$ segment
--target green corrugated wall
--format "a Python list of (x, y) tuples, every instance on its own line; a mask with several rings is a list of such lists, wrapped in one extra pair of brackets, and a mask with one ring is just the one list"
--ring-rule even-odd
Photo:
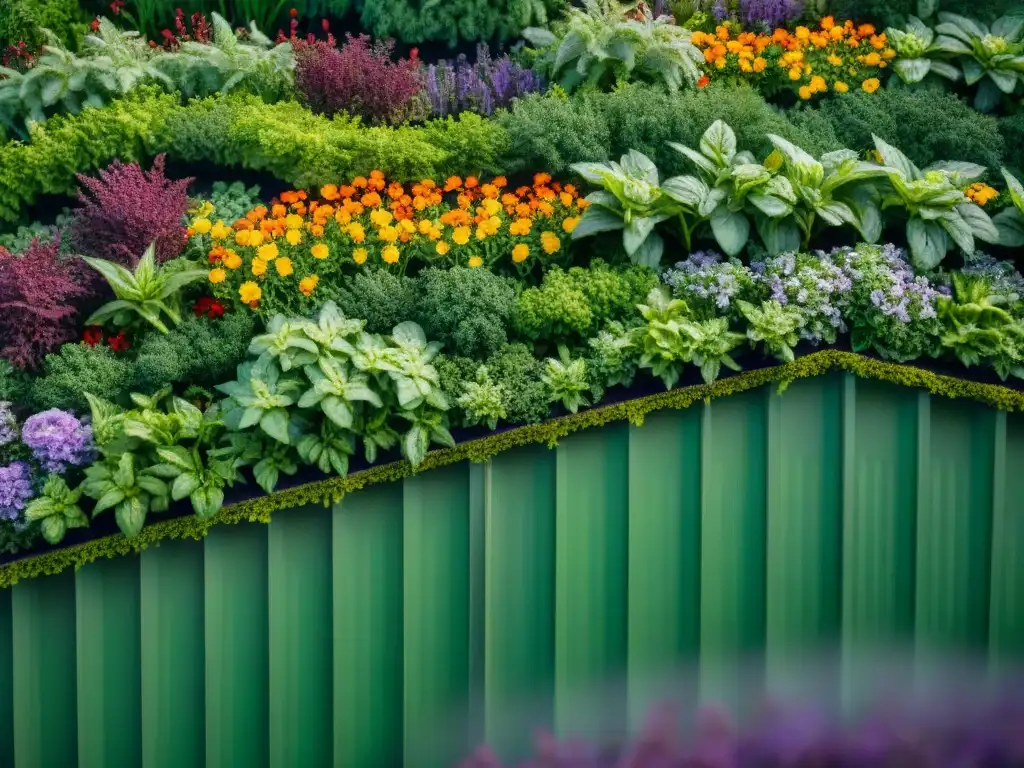
[[(642, 428), (620, 424), (577, 433), (552, 450), (534, 446), (504, 453), (485, 465), (459, 464), (352, 494), (331, 510), (313, 508), (277, 513), (271, 525), (218, 526), (202, 542), (174, 541), (129, 557), (25, 582), (0, 593), (0, 765), (21, 768), (261, 768), (446, 766), (483, 738), (515, 756), (533, 725), (552, 721), (561, 732), (633, 723), (670, 680), (673, 693), (743, 705), (753, 674), (768, 686), (785, 685), (787, 659), (824, 648), (841, 648), (846, 659), (860, 649), (908, 642), (923, 661), (947, 651), (985, 652), (995, 672), (1024, 653), (1024, 417), (839, 374), (793, 383), (781, 397), (771, 387), (678, 411), (655, 412)], [(839, 694), (856, 694), (857, 670), (839, 662), (828, 686)], [(700, 670), (685, 683), (665, 671), (686, 666)]]

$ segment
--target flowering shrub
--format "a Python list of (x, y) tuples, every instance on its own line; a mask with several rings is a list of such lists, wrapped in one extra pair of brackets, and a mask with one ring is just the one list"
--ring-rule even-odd
[(297, 41), (293, 44), (295, 51), (295, 84), (305, 103), (316, 112), (331, 116), (342, 113), (360, 117), (373, 124), (398, 124), (423, 112), (420, 96), (423, 89), (421, 66), (414, 48), (409, 59), (392, 62), (393, 41), (378, 41), (372, 44), (366, 34), (355, 37), (348, 35), (346, 44), (338, 48), (332, 36), (325, 41)]
[(78, 336), (77, 318), (79, 313), (78, 302), (91, 293), (83, 278), (83, 273), (77, 262), (63, 260), (58, 256), (60, 237), (45, 245), (36, 240), (24, 253), (17, 256), (0, 248), (0, 356), (19, 368), (34, 368), (46, 354)]
[(155, 157), (151, 170), (145, 171), (136, 163), (125, 165), (116, 160), (94, 178), (79, 175), (81, 207), (75, 212), (70, 231), (72, 242), (80, 253), (130, 266), (134, 265), (149, 245), (155, 242), (158, 261), (165, 261), (179, 255), (185, 246), (183, 218), (189, 206), (186, 191), (192, 179), (170, 180), (164, 176), (165, 155)]
[(318, 305), (344, 282), (342, 276), (366, 267), (383, 266), (396, 273), (403, 274), (410, 262), (441, 266), (489, 267), (526, 276), (540, 262), (566, 261), (569, 237), (586, 205), (572, 185), (563, 186), (546, 174), (536, 174), (533, 185), (510, 190), (502, 176), (483, 183), (475, 177), (450, 177), (442, 185), (428, 179), (409, 186), (389, 181), (378, 171), (344, 186), (328, 185), (320, 189), (321, 199), (309, 201), (305, 192), (288, 191), (272, 202), (270, 208), (259, 206), (233, 224), (201, 218), (193, 220), (189, 231), (207, 251), (210, 264), (209, 280), (215, 297), (245, 304), (264, 313), (295, 312)]
[(477, 61), (471, 65), (464, 54), (460, 54), (454, 64), (443, 60), (426, 68), (426, 87), (431, 109), (435, 115), (444, 116), (470, 110), (490, 116), (496, 109), (508, 106), (514, 98), (543, 89), (544, 83), (542, 78), (530, 69), (525, 69), (515, 63), (506, 55), (498, 59), (491, 59), (487, 45), (479, 45), (477, 49)]
[(884, 33), (878, 33), (872, 24), (855, 25), (852, 21), (837, 22), (830, 16), (822, 19), (817, 29), (799, 25), (793, 33), (778, 27), (771, 35), (739, 30), (736, 24), (719, 24), (714, 33), (694, 32), (692, 42), (703, 52), (710, 78), (729, 76), (750, 80), (769, 91), (788, 87), (796, 91), (801, 99), (807, 100), (820, 93), (845, 93), (856, 87), (873, 94), (881, 85), (880, 77), (896, 55)]

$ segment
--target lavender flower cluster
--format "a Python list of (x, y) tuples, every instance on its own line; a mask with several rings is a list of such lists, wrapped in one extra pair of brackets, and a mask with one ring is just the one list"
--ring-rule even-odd
[(14, 442), (18, 436), (18, 429), (17, 420), (9, 402), (0, 402), (0, 448)]
[(440, 116), (454, 115), (467, 110), (490, 116), (496, 109), (508, 106), (516, 98), (544, 88), (543, 79), (531, 70), (523, 68), (505, 55), (498, 59), (493, 59), (486, 44), (477, 47), (477, 61), (471, 65), (463, 53), (453, 63), (442, 60), (427, 67), (426, 78), (427, 94), (433, 114)]
[(961, 270), (964, 274), (983, 279), (986, 283), (990, 295), (1002, 297), (1007, 305), (1012, 307), (1024, 303), (1024, 276), (1017, 272), (1012, 263), (1008, 261), (1000, 261), (986, 254), (979, 253)]
[(32, 415), (26, 419), (22, 429), (22, 441), (31, 451), (45, 471), (61, 473), (71, 466), (81, 466), (93, 458), (93, 438), (91, 426), (77, 418), (71, 413), (57, 409), (50, 410)]
[(6, 466), (0, 466), (0, 520), (15, 520), (19, 518), (28, 500), (32, 498), (34, 492), (31, 469), (28, 464), (22, 461), (16, 461)]
[(804, 8), (802, 0), (739, 0), (739, 19), (746, 29), (757, 27), (765, 27), (769, 29), (784, 27), (797, 19), (803, 14)]
[(756, 281), (767, 288), (771, 298), (783, 306), (795, 306), (804, 318), (804, 326), (800, 329), (801, 338), (814, 344), (836, 342), (838, 335), (848, 331), (843, 316), (856, 273), (846, 264), (837, 263), (830, 254), (820, 251), (812, 254), (785, 254), (750, 264)]
[[(868, 766), (913, 766), (923, 768), (954, 768), (962, 765), (977, 768), (1005, 768), (1022, 765), (1024, 750), (1021, 725), (1024, 712), (1018, 699), (1007, 697), (986, 703), (931, 711), (874, 713), (851, 728), (839, 728), (814, 710), (771, 708), (749, 729), (740, 730), (722, 713), (710, 709), (699, 712), (693, 734), (684, 739), (679, 732), (677, 715), (670, 706), (653, 709), (639, 738), (628, 746), (599, 747), (579, 741), (561, 743), (544, 733), (536, 741), (536, 757), (517, 765), (521, 768), (759, 768), (782, 766), (815, 766), (819, 768), (860, 768)], [(458, 768), (502, 768), (504, 764), (484, 746)]]
[(736, 259), (724, 259), (719, 253), (708, 251), (697, 251), (662, 274), (662, 281), (672, 288), (675, 296), (684, 300), (697, 312), (710, 316), (720, 315), (735, 310), (734, 299), (747, 299), (753, 283), (750, 272)]

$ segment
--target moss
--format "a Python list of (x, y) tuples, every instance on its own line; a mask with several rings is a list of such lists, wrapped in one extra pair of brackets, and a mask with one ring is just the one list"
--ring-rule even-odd
[[(545, 444), (553, 448), (562, 438), (579, 431), (621, 420), (640, 426), (648, 413), (669, 408), (677, 409), (774, 384), (783, 389), (793, 381), (839, 371), (900, 386), (922, 388), (936, 396), (972, 400), (996, 409), (1013, 412), (1024, 412), (1024, 392), (935, 374), (920, 368), (870, 359), (850, 352), (827, 350), (805, 356), (791, 363), (747, 372), (711, 384), (692, 386), (609, 405), (470, 441), (453, 448), (430, 452), (418, 471), (422, 472), (464, 461), (483, 462), (504, 451), (530, 444)], [(193, 516), (164, 521), (145, 527), (137, 538), (130, 541), (119, 534), (31, 557), (0, 567), (0, 588), (7, 588), (25, 579), (54, 574), (101, 559), (130, 554), (171, 539), (202, 539), (212, 525), (248, 522), (269, 523), (273, 513), (315, 504), (331, 506), (345, 495), (371, 485), (400, 480), (414, 474), (410, 465), (403, 461), (375, 467), (343, 477), (334, 477), (225, 507), (212, 520), (202, 521)]]

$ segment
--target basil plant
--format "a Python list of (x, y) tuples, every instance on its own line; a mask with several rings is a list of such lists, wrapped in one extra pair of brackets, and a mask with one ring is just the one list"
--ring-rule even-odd
[(764, 165), (757, 163), (753, 155), (746, 151), (738, 151), (735, 133), (724, 121), (717, 120), (703, 133), (697, 150), (671, 141), (669, 145), (688, 159), (696, 169), (696, 176), (676, 176), (663, 184), (664, 193), (680, 205), (680, 219), (687, 250), (691, 250), (692, 232), (706, 220), (719, 247), (730, 257), (738, 256), (746, 246), (750, 237), (752, 219), (757, 222), (760, 233), (771, 229), (771, 224), (790, 215), (797, 200), (792, 184), (785, 176), (777, 175)]
[(904, 209), (907, 216), (906, 232), (912, 262), (921, 270), (932, 270), (940, 264), (954, 243), (969, 256), (974, 255), (976, 238), (991, 243), (999, 242), (999, 232), (988, 215), (977, 205), (969, 201), (961, 190), (966, 183), (981, 176), (985, 170), (984, 166), (960, 162), (936, 163), (923, 170), (919, 169), (900, 151), (874, 135), (875, 145), (885, 164), (890, 186), (882, 200), (883, 210), (894, 207)]
[(962, 78), (961, 70), (947, 60), (952, 54), (947, 43), (941, 42), (935, 31), (915, 16), (910, 16), (905, 30), (887, 28), (886, 33), (890, 44), (897, 54), (897, 58), (893, 62), (893, 69), (903, 82), (909, 84), (919, 83), (931, 74), (956, 82)]
[(1012, 95), (1024, 82), (1024, 14), (1018, 12), (996, 20), (990, 28), (980, 22), (954, 14), (942, 12), (938, 16), (941, 23), (935, 29), (939, 36), (935, 43), (941, 50), (958, 56), (967, 86), (979, 85), (974, 104), (979, 111), (988, 112), (997, 107), (1004, 95)]
[(590, 204), (572, 233), (572, 239), (578, 239), (602, 232), (622, 230), (625, 250), (634, 263), (650, 267), (657, 267), (664, 251), (664, 240), (654, 229), (658, 224), (681, 213), (682, 209), (679, 203), (660, 186), (658, 169), (646, 155), (631, 149), (618, 163), (579, 163), (572, 166), (573, 170), (588, 181), (604, 189), (589, 194), (586, 199)]

